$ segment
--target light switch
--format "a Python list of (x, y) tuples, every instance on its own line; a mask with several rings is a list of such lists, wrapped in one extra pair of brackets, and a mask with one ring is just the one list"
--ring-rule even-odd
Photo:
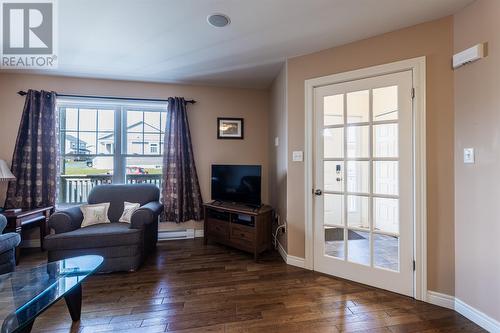
[(302, 162), (303, 160), (303, 151), (293, 151), (292, 156), (292, 160), (295, 162)]
[(474, 148), (464, 148), (463, 159), (465, 164), (471, 164), (475, 163)]
[(275, 137), (275, 147), (278, 147), (279, 145), (279, 137)]

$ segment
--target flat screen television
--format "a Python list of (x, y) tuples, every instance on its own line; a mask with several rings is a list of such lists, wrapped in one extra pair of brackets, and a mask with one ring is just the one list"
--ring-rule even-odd
[(212, 165), (211, 182), (211, 195), (213, 200), (225, 202), (238, 203), (257, 207), (261, 205), (261, 166), (257, 165)]

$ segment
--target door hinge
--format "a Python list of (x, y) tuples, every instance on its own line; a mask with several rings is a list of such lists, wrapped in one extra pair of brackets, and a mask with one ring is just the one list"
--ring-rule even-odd
[(414, 99), (415, 97), (415, 88), (412, 88), (411, 91), (411, 98)]
[(413, 271), (416, 271), (416, 262), (414, 259), (412, 263), (413, 265)]

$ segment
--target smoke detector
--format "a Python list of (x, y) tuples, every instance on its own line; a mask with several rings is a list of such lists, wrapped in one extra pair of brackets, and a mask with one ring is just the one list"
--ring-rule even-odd
[(227, 15), (218, 13), (214, 14), (212, 14), (207, 17), (207, 21), (211, 26), (221, 28), (219, 27), (224, 27), (230, 24), (230, 19)]

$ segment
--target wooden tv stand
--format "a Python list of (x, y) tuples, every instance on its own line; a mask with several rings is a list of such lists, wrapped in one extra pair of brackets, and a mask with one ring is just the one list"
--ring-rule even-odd
[(248, 252), (253, 253), (255, 261), (259, 253), (272, 248), (272, 215), (273, 209), (269, 206), (265, 205), (255, 209), (245, 206), (218, 202), (204, 203), (204, 240), (205, 246), (210, 240)]

